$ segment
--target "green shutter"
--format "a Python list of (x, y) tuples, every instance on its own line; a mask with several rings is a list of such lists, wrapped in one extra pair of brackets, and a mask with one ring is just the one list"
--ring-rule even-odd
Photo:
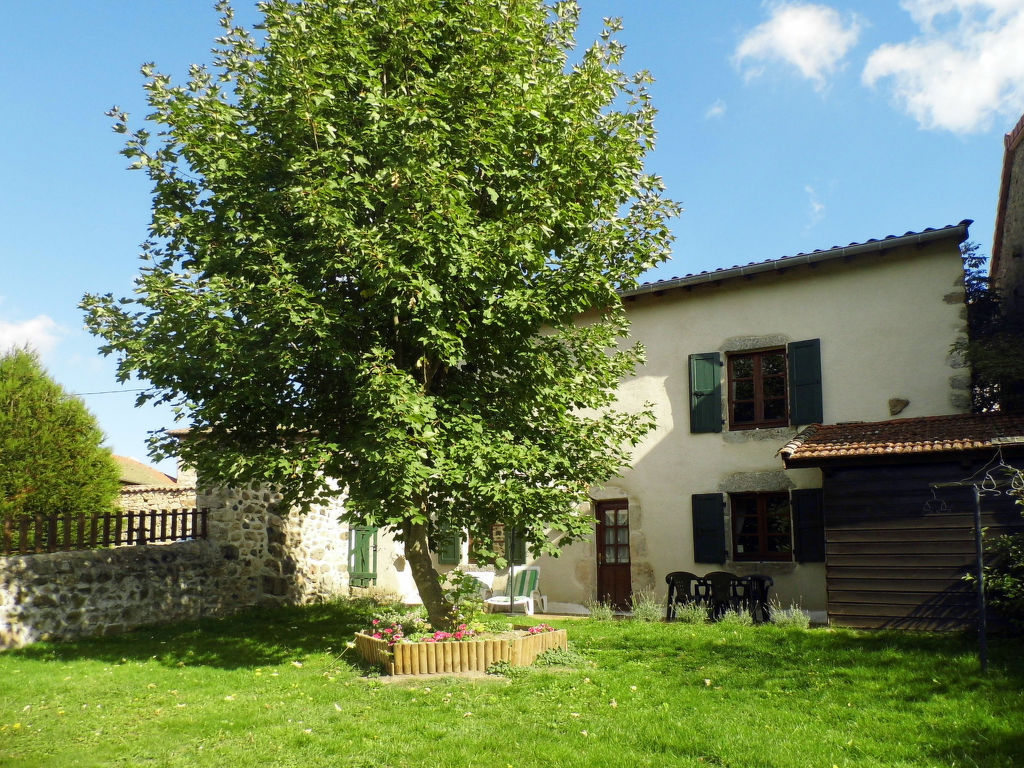
[(351, 586), (366, 587), (376, 583), (377, 572), (377, 528), (366, 526), (351, 526), (350, 532), (349, 574)]
[(728, 555), (725, 537), (724, 496), (719, 493), (712, 494), (692, 494), (693, 542), (694, 546), (694, 563), (724, 563)]
[(825, 562), (826, 558), (823, 495), (822, 489), (801, 489), (791, 491), (791, 506), (793, 515), (795, 559), (799, 562)]
[(690, 432), (695, 433), (722, 432), (721, 385), (721, 356), (719, 352), (708, 353), (694, 354), (689, 356), (690, 414)]
[(513, 565), (525, 565), (526, 561), (526, 544), (525, 540), (521, 535), (519, 531), (511, 530), (511, 540), (508, 544), (510, 549), (511, 561)]
[(437, 533), (437, 544), (438, 560), (439, 564), (458, 564), (461, 560), (461, 537), (456, 533), (452, 533), (445, 531)]
[(820, 339), (790, 343), (788, 349), (790, 406), (790, 422), (794, 425), (822, 423), (823, 416)]

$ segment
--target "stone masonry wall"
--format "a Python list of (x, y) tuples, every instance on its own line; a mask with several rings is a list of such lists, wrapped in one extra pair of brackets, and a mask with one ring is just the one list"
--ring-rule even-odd
[[(0, 558), (0, 648), (21, 646), (40, 640), (58, 640), (122, 632), (142, 626), (232, 613), (242, 608), (264, 602), (299, 603), (323, 601), (348, 592), (348, 531), (338, 520), (340, 506), (314, 509), (305, 515), (281, 509), (281, 495), (267, 488), (199, 492), (198, 507), (209, 509), (208, 539), (141, 546), (130, 546), (79, 552), (62, 552)], [(156, 496), (150, 495), (139, 509), (153, 509)], [(180, 495), (169, 508), (185, 506)]]
[(257, 602), (305, 603), (323, 601), (348, 592), (348, 527), (338, 521), (342, 504), (315, 508), (306, 513), (282, 509), (281, 495), (272, 489), (261, 487), (252, 489), (216, 489), (200, 492), (198, 500), (200, 508), (210, 508), (210, 536), (225, 542), (254, 580), (253, 585)]
[(247, 603), (245, 577), (210, 541), (186, 541), (163, 545), (137, 546), (88, 551), (17, 556), (0, 558), (0, 648), (22, 646), (36, 641), (118, 633), (143, 625), (230, 613)]
[(188, 486), (129, 486), (121, 489), (118, 499), (118, 506), (127, 511), (139, 512), (153, 510), (192, 508), (196, 506), (196, 489), (194, 485)]

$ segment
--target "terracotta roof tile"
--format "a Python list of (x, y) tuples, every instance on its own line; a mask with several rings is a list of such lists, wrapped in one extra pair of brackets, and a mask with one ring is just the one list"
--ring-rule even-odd
[(969, 450), (989, 449), (1007, 445), (1024, 446), (1024, 414), (962, 414), (954, 415), (899, 419), (879, 422), (856, 422), (827, 425), (812, 424), (797, 435), (778, 452), (787, 464), (854, 457), (889, 455), (909, 455), (959, 452)]

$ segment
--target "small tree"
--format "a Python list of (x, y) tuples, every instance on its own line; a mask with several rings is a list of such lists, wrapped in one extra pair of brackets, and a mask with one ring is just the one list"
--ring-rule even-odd
[[(627, 413), (614, 409), (617, 384), (640, 360), (640, 348), (619, 346), (628, 326), (616, 290), (635, 286), (640, 273), (667, 257), (667, 218), (678, 211), (642, 163), (655, 138), (645, 73), (629, 77), (618, 70), (624, 48), (612, 39), (616, 22), (571, 64), (578, 7), (567, 1), (548, 7), (538, 0), (273, 0), (263, 3), (260, 39), (235, 26), (225, 1), (215, 71), (195, 65), (183, 87), (145, 65), (147, 94), (162, 141), (152, 150), (149, 131), (128, 129), (127, 115), (114, 108), (115, 129), (128, 137), (123, 153), (155, 183), (153, 216), (135, 299), (86, 296), (87, 322), (118, 358), (122, 379), (136, 373), (153, 384), (142, 398), (174, 403), (201, 438), (184, 442), (180, 453), (205, 476), (225, 483), (274, 482), (292, 503), (308, 504), (347, 492), (347, 518), (353, 523), (387, 526), (401, 542), (432, 623), (444, 627), (450, 613), (429, 554), (443, 535), (472, 536), (477, 553), (496, 555), (490, 533), (497, 522), (517, 531), (536, 552), (549, 552), (592, 531), (592, 520), (576, 511), (591, 484), (606, 481), (627, 463), (630, 447), (652, 426), (651, 412)], [(168, 440), (156, 439), (156, 450), (172, 451)]]
[(103, 435), (94, 418), (79, 399), (69, 395), (45, 373), (34, 353), (21, 348), (0, 356), (0, 523), (12, 522), (26, 516), (64, 512), (87, 514), (110, 511), (119, 489), (119, 470), (108, 449), (101, 446)]
[(987, 258), (978, 254), (978, 243), (966, 242), (960, 247), (963, 260), (968, 319), (968, 338), (953, 347), (965, 356), (971, 365), (973, 407), (976, 412), (1016, 412), (1024, 409), (1024, 355), (1020, 354), (1024, 346), (1024, 317), (1007, 315), (1002, 309), (1000, 298), (992, 288), (987, 273)]

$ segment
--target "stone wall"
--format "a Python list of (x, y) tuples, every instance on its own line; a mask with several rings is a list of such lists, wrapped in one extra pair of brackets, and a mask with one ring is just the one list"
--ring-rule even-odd
[(192, 619), (231, 612), (247, 604), (249, 596), (246, 575), (209, 541), (186, 541), (169, 544), (0, 558), (0, 648), (19, 646), (42, 640), (118, 633), (147, 624)]
[[(19, 646), (45, 639), (57, 640), (116, 633), (151, 624), (227, 614), (261, 602), (300, 603), (323, 601), (348, 592), (348, 530), (337, 520), (341, 506), (317, 508), (305, 514), (282, 509), (280, 494), (266, 488), (239, 490), (217, 490), (198, 493), (198, 507), (209, 509), (208, 539), (87, 551), (0, 557), (0, 648)], [(163, 491), (171, 509), (186, 506), (187, 489), (139, 489), (135, 495), (139, 510), (161, 508), (155, 503)]]
[(195, 508), (197, 495), (195, 485), (167, 485), (165, 486), (127, 486), (121, 489), (118, 499), (118, 506), (127, 511), (139, 512), (153, 510)]

